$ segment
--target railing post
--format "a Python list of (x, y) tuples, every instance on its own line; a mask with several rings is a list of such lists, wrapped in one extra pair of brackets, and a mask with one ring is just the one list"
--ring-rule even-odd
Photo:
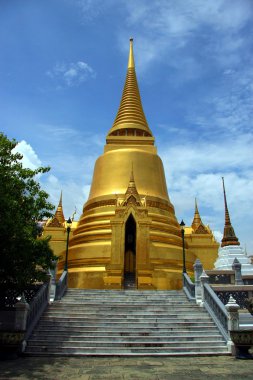
[(195, 294), (196, 302), (199, 306), (201, 303), (202, 296), (201, 289), (201, 284), (200, 277), (203, 271), (203, 266), (199, 259), (197, 259), (194, 264), (194, 268), (195, 286)]
[(235, 272), (235, 285), (242, 285), (244, 284), (242, 279), (241, 268), (241, 264), (237, 258), (235, 258), (232, 265), (232, 268)]
[(230, 332), (233, 331), (238, 331), (239, 329), (239, 312), (240, 307), (236, 302), (236, 301), (231, 294), (228, 302), (225, 306), (226, 309), (228, 313), (228, 325), (229, 339), (227, 343), (228, 348), (230, 352), (234, 355), (235, 355), (235, 346), (231, 339)]
[(49, 270), (50, 279), (49, 290), (49, 302), (53, 302), (55, 300), (56, 292), (56, 271), (57, 261), (55, 261), (53, 262), (54, 268)]
[(202, 308), (204, 306), (205, 298), (205, 292), (204, 285), (209, 283), (209, 277), (204, 270), (203, 271), (200, 277), (201, 287), (201, 299), (199, 303), (199, 304)]
[(15, 329), (21, 331), (25, 331), (27, 326), (27, 318), (30, 307), (25, 298), (24, 294), (22, 294), (20, 301), (15, 304), (16, 313), (15, 320)]
[[(15, 325), (14, 330), (16, 330), (25, 333), (25, 332), (27, 328), (27, 320), (30, 308), (30, 307), (25, 298), (24, 294), (22, 294), (20, 301), (15, 304), (14, 308), (16, 309), (15, 318)], [(24, 337), (20, 343), (20, 352), (24, 351), (26, 347), (26, 339), (25, 341)]]

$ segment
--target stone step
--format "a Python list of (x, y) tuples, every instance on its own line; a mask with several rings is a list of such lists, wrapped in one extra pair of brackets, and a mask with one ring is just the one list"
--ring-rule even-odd
[(128, 348), (124, 347), (120, 348), (118, 347), (114, 350), (110, 347), (96, 348), (98, 347), (85, 347), (87, 346), (73, 348), (71, 347), (52, 347), (48, 346), (38, 347), (32, 347), (27, 347), (26, 354), (33, 356), (43, 355), (47, 356), (51, 355), (62, 356), (85, 356), (89, 355), (114, 356), (134, 356), (138, 355), (159, 356), (190, 356), (188, 355), (196, 356), (203, 355), (207, 356), (212, 355), (222, 355), (220, 354), (228, 355), (227, 348), (222, 345), (216, 345), (212, 346), (208, 344), (208, 345), (201, 347), (194, 347), (190, 348), (180, 347), (171, 348), (167, 347), (154, 347)]
[(148, 308), (148, 310), (166, 310), (166, 311), (174, 309), (177, 310), (201, 310), (197, 305), (193, 305), (186, 303), (175, 303), (161, 302), (156, 304), (148, 302), (144, 303), (145, 302), (139, 303), (128, 303), (124, 302), (120, 303), (106, 302), (108, 303), (91, 302), (93, 303), (87, 302), (74, 302), (56, 303), (51, 304), (49, 308), (60, 309), (64, 308), (69, 309), (73, 308), (74, 309), (81, 308), (83, 309), (91, 307), (95, 310), (96, 309), (105, 309), (115, 308), (124, 309), (129, 308), (129, 310)]
[(157, 303), (163, 302), (174, 303), (183, 303), (185, 302), (185, 298), (170, 298), (166, 297), (162, 298), (158, 298), (152, 297), (153, 298), (147, 297), (115, 297), (111, 298), (105, 297), (79, 296), (81, 297), (66, 297), (64, 301), (65, 302), (69, 302), (69, 301), (73, 302), (78, 301), (86, 301), (92, 303), (96, 303), (97, 301), (102, 302), (115, 302), (113, 303), (120, 302), (129, 302), (133, 303), (142, 302), (152, 302), (150, 301)]
[(118, 295), (130, 295), (134, 296), (143, 295), (153, 295), (151, 296), (157, 295), (157, 296), (161, 295), (176, 296), (180, 295), (185, 297), (185, 293), (181, 290), (169, 290), (171, 291), (165, 290), (133, 290), (135, 291), (129, 290), (117, 290), (95, 289), (86, 289), (68, 288), (66, 295), (72, 294), (76, 295), (81, 294), (96, 294), (94, 295), (104, 294), (109, 296)]
[[(103, 315), (103, 322), (109, 322), (113, 323), (122, 321), (123, 322), (133, 323), (144, 322), (162, 322), (164, 323), (185, 322), (193, 320), (197, 320), (195, 315), (187, 315), (183, 314), (179, 316), (173, 315), (164, 316), (156, 315), (147, 315), (143, 317), (138, 315), (124, 315), (126, 316), (118, 315)], [(41, 320), (51, 319), (53, 321), (61, 322), (82, 321), (86, 322), (87, 321), (93, 323), (101, 319), (101, 317), (97, 315), (93, 315), (79, 314), (62, 316), (58, 315), (49, 315), (45, 314), (47, 315), (42, 316)], [(201, 319), (201, 321), (211, 321), (211, 318), (207, 315), (199, 316), (198, 321)]]
[(69, 335), (71, 334), (51, 334), (47, 336), (43, 336), (43, 340), (40, 334), (34, 334), (30, 340), (29, 339), (29, 344), (35, 342), (43, 345), (45, 341), (51, 344), (59, 344), (59, 342), (80, 342), (80, 338), (82, 342), (106, 342), (110, 344), (113, 342), (113, 344), (119, 342), (121, 343), (126, 342), (138, 342), (142, 343), (159, 342), (175, 343), (176, 342), (180, 343), (191, 342), (220, 342), (220, 341), (224, 342), (224, 339), (219, 335), (208, 335), (208, 334), (200, 336), (196, 334), (194, 335), (177, 335), (179, 336), (171, 335), (146, 335), (148, 336), (134, 335), (130, 336), (124, 335), (96, 335), (96, 336), (89, 334), (89, 336), (86, 334)]
[(88, 300), (82, 299), (78, 300), (76, 299), (72, 299), (70, 300), (65, 300), (64, 304), (67, 305), (76, 305), (74, 304), (78, 303), (81, 305), (85, 304), (86, 305), (105, 305), (116, 306), (120, 305), (125, 306), (144, 306), (148, 305), (150, 306), (154, 305), (163, 306), (164, 303), (167, 306), (177, 306), (184, 305), (185, 307), (185, 301), (179, 302), (166, 300), (162, 301), (155, 300), (157, 301), (139, 300), (126, 300), (122, 299), (118, 300), (104, 300), (106, 299), (100, 300)]
[[(126, 347), (128, 348), (133, 347), (133, 348), (137, 347), (139, 348), (144, 347), (167, 347), (171, 349), (176, 347), (177, 349), (182, 348), (186, 349), (199, 347), (198, 348), (209, 346), (218, 346), (222, 344), (215, 340), (201, 341), (167, 341), (163, 340), (163, 341), (150, 340), (145, 342), (140, 340), (134, 341), (123, 340), (121, 341), (109, 341), (89, 340), (85, 341), (79, 340), (71, 340), (65, 341), (56, 341), (52, 340), (47, 342), (47, 346), (53, 349), (54, 347), (69, 348), (74, 348), (81, 347), (85, 346), (90, 348), (94, 347), (105, 348), (111, 347), (112, 349)], [(33, 347), (40, 348), (45, 346), (45, 340), (33, 340), (29, 341), (27, 347)]]
[[(130, 319), (137, 318), (149, 319), (152, 318), (160, 318), (164, 319), (173, 318), (182, 318), (188, 317), (185, 312), (179, 311), (181, 312), (174, 312), (169, 314), (165, 312), (153, 312), (151, 316), (149, 312), (137, 311), (133, 313), (127, 315), (121, 311), (117, 313), (112, 313), (108, 311), (102, 313), (103, 319), (114, 318)], [(83, 310), (85, 311), (68, 312), (68, 317), (73, 318), (80, 318), (80, 317), (89, 319), (96, 318), (101, 318), (101, 313), (97, 312), (96, 313), (89, 311)], [(43, 318), (66, 318), (66, 311), (62, 310), (63, 311), (48, 310), (50, 311), (45, 312)], [(198, 313), (197, 311), (193, 311), (189, 316), (191, 318), (203, 318), (201, 317), (207, 318), (206, 313), (202, 312)]]
[[(115, 323), (100, 321), (81, 322), (73, 321), (67, 321), (63, 322), (47, 320), (48, 321), (40, 320), (40, 326), (47, 326), (53, 328), (56, 326), (60, 325), (65, 328), (68, 326), (71, 327), (76, 326), (85, 327), (100, 328), (102, 327), (107, 328), (113, 325), (114, 328), (119, 328), (123, 329), (126, 327), (133, 328), (133, 325), (128, 322), (113, 322)], [(196, 321), (175, 322), (173, 325), (165, 322), (161, 322), (141, 322), (135, 323), (135, 327), (153, 328), (172, 327), (192, 327), (200, 325), (200, 322)], [(212, 326), (214, 323), (207, 321), (204, 326)]]
[[(203, 334), (201, 333), (216, 332), (217, 334), (217, 329), (214, 324), (208, 326), (201, 324), (203, 325), (189, 326), (184, 325), (175, 327), (176, 326), (166, 327), (134, 327), (136, 326), (130, 327), (126, 326), (123, 330), (122, 327), (113, 326), (113, 331), (116, 333), (127, 334), (131, 333), (136, 334), (150, 334), (154, 333), (159, 334), (157, 333), (164, 334), (174, 332), (178, 333), (179, 331), (195, 333), (197, 332)], [(46, 324), (43, 325), (39, 324), (35, 331), (37, 331), (41, 333), (49, 331), (58, 332), (63, 331), (71, 333), (79, 332), (88, 334), (93, 333), (99, 333), (104, 332), (109, 334), (112, 329), (112, 327), (105, 330), (103, 326), (98, 327), (94, 326), (85, 327), (81, 325), (77, 326), (64, 326), (64, 329), (61, 325), (60, 327)]]
[(120, 293), (121, 292), (114, 293), (106, 292), (102, 293), (98, 291), (90, 292), (91, 293), (83, 292), (69, 292), (69, 291), (65, 294), (64, 298), (66, 299), (71, 298), (95, 298), (100, 299), (104, 298), (109, 299), (120, 299), (124, 298), (125, 299), (129, 298), (134, 299), (139, 299), (139, 298), (152, 300), (161, 299), (172, 299), (170, 300), (176, 299), (181, 300), (186, 299), (186, 298), (185, 294), (181, 293), (176, 293), (172, 294), (169, 292), (165, 293), (151, 292), (151, 293), (135, 291), (127, 292), (127, 291)]
[(130, 338), (138, 336), (141, 337), (163, 337), (167, 336), (179, 338), (183, 337), (188, 338), (193, 338), (197, 337), (201, 339), (211, 336), (219, 337), (223, 340), (222, 336), (218, 334), (216, 328), (212, 327), (204, 331), (197, 329), (179, 330), (171, 329), (131, 329), (122, 331), (122, 330), (114, 331), (116, 330), (106, 330), (96, 331), (89, 329), (84, 329), (74, 328), (68, 331), (68, 330), (64, 328), (55, 330), (47, 329), (37, 328), (30, 339), (34, 337), (42, 336), (46, 339), (52, 336), (58, 336), (62, 337), (66, 335), (67, 337), (73, 336), (82, 337), (106, 337), (108, 336), (112, 338), (125, 336)]
[[(109, 303), (105, 304), (87, 304), (89, 303), (78, 304), (67, 304), (59, 306), (52, 306), (52, 309), (64, 309), (64, 305), (66, 311), (75, 310), (72, 308), (76, 308), (79, 310), (95, 310), (93, 311), (99, 310), (104, 311), (108, 310), (114, 311), (121, 310), (125, 313), (128, 312), (142, 310), (154, 312), (152, 311), (166, 311), (167, 313), (172, 311), (176, 312), (181, 310), (182, 311), (189, 312), (196, 309), (194, 306), (193, 310), (190, 306), (184, 306), (164, 304), (156, 304), (158, 305), (150, 304), (119, 304), (117, 305)], [(200, 312), (204, 310), (200, 310)]]
[(40, 320), (27, 345), (26, 354), (37, 356), (53, 355), (57, 356), (114, 355), (130, 356), (157, 355), (177, 356), (184, 355), (223, 355), (228, 354), (226, 343), (206, 311), (200, 308), (194, 303), (190, 303), (182, 291), (143, 291), (129, 290), (125, 291), (85, 290), (69, 289), (63, 299), (50, 305)]

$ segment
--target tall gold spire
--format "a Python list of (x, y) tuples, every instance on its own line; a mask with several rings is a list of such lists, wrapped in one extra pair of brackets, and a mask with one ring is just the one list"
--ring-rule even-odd
[(237, 237), (236, 236), (233, 228), (231, 223), (228, 209), (226, 195), (224, 181), (224, 177), (222, 177), (223, 189), (224, 198), (225, 212), (225, 222), (223, 236), (221, 243), (221, 247), (233, 245), (240, 245), (240, 242), (239, 242)]
[(108, 134), (108, 136), (140, 136), (153, 137), (148, 125), (142, 106), (135, 69), (134, 57), (133, 48), (133, 40), (131, 37), (130, 42), (130, 46), (128, 64), (127, 74), (124, 88), (118, 112), (113, 125), (111, 129)]

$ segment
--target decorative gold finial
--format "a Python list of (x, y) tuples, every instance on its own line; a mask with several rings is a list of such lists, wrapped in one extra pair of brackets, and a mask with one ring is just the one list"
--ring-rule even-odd
[(236, 236), (233, 228), (231, 223), (228, 209), (226, 195), (224, 180), (224, 177), (222, 177), (223, 189), (224, 200), (225, 210), (225, 222), (223, 236), (221, 243), (221, 247), (233, 245), (240, 245), (240, 242), (239, 242), (237, 237)]
[(61, 193), (58, 207), (62, 207), (62, 191), (61, 189)]
[(131, 170), (130, 177), (128, 187), (126, 193), (127, 195), (132, 194), (138, 195), (138, 193), (135, 182), (134, 175), (133, 167), (133, 163), (132, 161)]
[(133, 38), (130, 38), (130, 46), (129, 53), (128, 68), (134, 68), (135, 66), (134, 58), (133, 49)]

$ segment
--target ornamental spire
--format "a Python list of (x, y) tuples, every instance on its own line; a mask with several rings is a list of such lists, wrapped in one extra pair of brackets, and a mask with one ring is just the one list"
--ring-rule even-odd
[(199, 213), (197, 204), (197, 200), (195, 197), (195, 211), (193, 220), (191, 225), (194, 232), (194, 233), (199, 234), (204, 234), (208, 233), (208, 232), (205, 226), (202, 221), (201, 217)]
[(57, 218), (57, 219), (60, 223), (64, 223), (65, 221), (64, 212), (63, 214), (62, 199), (62, 190), (61, 193), (59, 203), (55, 214), (55, 218)]
[(129, 53), (127, 74), (124, 88), (118, 112), (113, 125), (111, 129), (108, 134), (107, 138), (110, 136), (140, 136), (149, 137), (153, 138), (152, 133), (149, 128), (142, 106), (135, 69), (134, 57), (133, 48), (133, 37), (130, 40), (130, 46)]
[(49, 227), (63, 227), (65, 221), (62, 204), (62, 190), (61, 193), (59, 203), (54, 216), (49, 222), (47, 225)]
[(132, 164), (132, 168), (129, 182), (128, 187), (125, 194), (125, 199), (123, 203), (123, 205), (127, 205), (129, 203), (133, 203), (137, 205), (138, 206), (140, 206), (141, 202), (140, 201), (140, 197), (138, 191), (136, 187), (134, 176), (133, 167), (133, 162)]
[(197, 229), (200, 224), (202, 224), (202, 222), (198, 209), (197, 203), (197, 199), (195, 197), (195, 211), (193, 221), (192, 220), (192, 225), (191, 225), (194, 230)]
[(139, 194), (137, 190), (134, 178), (133, 168), (133, 164), (132, 162), (132, 167), (131, 171), (130, 178), (127, 190), (125, 194), (126, 196), (133, 195), (136, 197), (139, 197)]
[(226, 195), (224, 180), (224, 177), (222, 177), (223, 189), (224, 198), (225, 212), (225, 222), (223, 236), (221, 243), (221, 247), (233, 245), (240, 245), (240, 242), (239, 242), (237, 237), (236, 236), (233, 228), (231, 223), (228, 209)]
[(128, 65), (128, 69), (131, 68), (135, 68), (134, 56), (133, 49), (133, 38), (130, 38), (130, 45), (129, 56)]

